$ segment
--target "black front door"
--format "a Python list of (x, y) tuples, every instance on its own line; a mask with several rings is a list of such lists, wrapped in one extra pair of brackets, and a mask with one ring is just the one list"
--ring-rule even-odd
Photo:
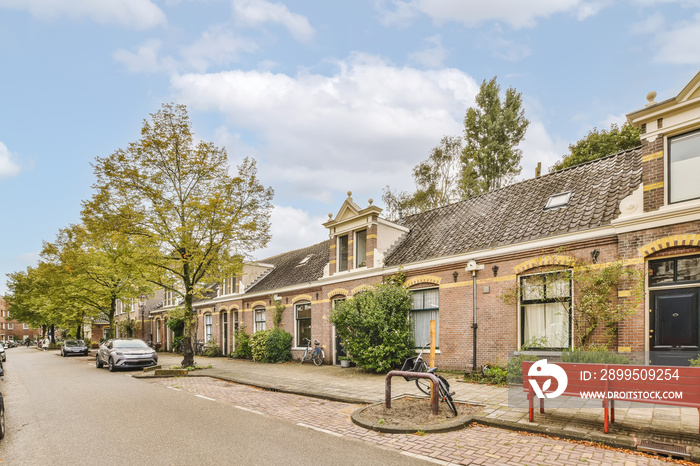
[(652, 353), (652, 363), (662, 365), (689, 365), (688, 360), (697, 357), (700, 350), (700, 301), (699, 297), (700, 287), (653, 291), (651, 293), (650, 338), (650, 349)]
[(222, 313), (223, 341), (223, 345), (222, 350), (224, 355), (227, 356), (229, 355), (228, 346), (228, 325), (227, 312)]

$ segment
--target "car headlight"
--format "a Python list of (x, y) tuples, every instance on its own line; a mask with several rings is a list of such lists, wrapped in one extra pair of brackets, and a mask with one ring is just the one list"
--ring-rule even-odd
[(115, 352), (115, 354), (120, 356), (124, 354), (121, 352)]

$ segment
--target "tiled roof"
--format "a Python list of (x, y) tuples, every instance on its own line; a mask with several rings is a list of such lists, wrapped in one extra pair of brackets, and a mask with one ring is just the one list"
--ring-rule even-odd
[[(385, 256), (385, 265), (391, 266), (474, 251), (609, 225), (612, 220), (620, 214), (620, 201), (632, 193), (641, 184), (641, 148), (635, 148), (591, 162), (521, 182), (444, 207), (406, 217), (396, 222), (411, 229)], [(569, 203), (563, 207), (547, 210), (543, 209), (551, 195), (572, 192)]]
[[(274, 269), (245, 292), (254, 293), (281, 288), (297, 284), (314, 282), (323, 276), (323, 271), (329, 259), (330, 239), (312, 246), (271, 257), (260, 261), (262, 263), (274, 265)], [(306, 257), (310, 257), (305, 263), (301, 264)]]

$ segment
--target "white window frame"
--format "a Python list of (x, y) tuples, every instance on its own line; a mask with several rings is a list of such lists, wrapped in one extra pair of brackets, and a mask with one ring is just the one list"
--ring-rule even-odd
[[(415, 320), (413, 314), (416, 313), (432, 313), (437, 312), (436, 327), (436, 350), (438, 350), (440, 346), (439, 336), (440, 332), (440, 291), (439, 287), (428, 287), (411, 290), (412, 296), (418, 293), (423, 294), (428, 291), (437, 291), (438, 301), (437, 307), (423, 307), (419, 309), (414, 309), (412, 300), (412, 308), (410, 312), (410, 318), (412, 322), (412, 326), (415, 340)], [(418, 349), (423, 347), (427, 342), (422, 343), (418, 341), (415, 341), (416, 348)], [(428, 320), (428, 334), (429, 336), (430, 329)], [(425, 305), (425, 301), (423, 298), (423, 305)]]
[(299, 302), (294, 304), (295, 313), (294, 334), (295, 344), (295, 348), (306, 348), (306, 344), (302, 341), (300, 341), (299, 326), (299, 320), (298, 313), (301, 308), (307, 306), (310, 314), (308, 319), (304, 318), (304, 320), (308, 320), (309, 324), (309, 339), (311, 339), (312, 323), (312, 304), (308, 301)]
[[(257, 307), (253, 309), (254, 313), (254, 332), (262, 331), (266, 330), (266, 307)], [(263, 318), (259, 320), (258, 318), (259, 314)]]
[[(519, 346), (522, 346), (529, 341), (525, 339), (525, 306), (535, 304), (535, 301), (539, 301), (543, 304), (558, 302), (553, 298), (550, 300), (545, 297), (541, 300), (527, 300), (523, 299), (523, 291), (522, 284), (524, 278), (560, 274), (573, 274), (572, 269), (561, 269), (551, 271), (529, 274), (518, 275), (518, 336)], [(565, 350), (573, 348), (573, 334), (574, 330), (573, 326), (574, 312), (573, 307), (574, 295), (573, 277), (570, 278), (569, 285), (569, 296), (568, 300), (569, 304), (568, 339), (568, 347), (564, 346), (560, 347), (549, 346), (542, 348), (531, 348), (534, 350), (541, 350), (554, 351)]]
[(665, 186), (667, 186), (666, 191), (666, 201), (668, 205), (691, 201), (695, 201), (700, 200), (700, 192), (695, 197), (672, 200), (673, 180), (671, 176), (672, 153), (671, 146), (674, 139), (680, 139), (686, 137), (696, 139), (698, 144), (698, 155), (700, 158), (700, 129), (695, 128), (691, 130), (667, 136), (665, 142), (666, 148), (664, 160), (665, 168)]
[(204, 342), (206, 343), (210, 341), (213, 337), (213, 318), (211, 313), (206, 313), (204, 316)]
[[(354, 237), (355, 235), (354, 248), (355, 248), (353, 262), (354, 260), (354, 268), (363, 268), (367, 267), (367, 229), (363, 229), (355, 232)], [(364, 259), (360, 263), (360, 258), (359, 251), (360, 243), (358, 240), (358, 238), (361, 233), (364, 233)]]

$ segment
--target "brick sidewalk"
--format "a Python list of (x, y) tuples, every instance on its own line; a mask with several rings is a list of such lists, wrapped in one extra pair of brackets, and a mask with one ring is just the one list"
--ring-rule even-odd
[(183, 378), (152, 378), (149, 382), (203, 397), (217, 403), (222, 403), (266, 416), (281, 418), (301, 426), (323, 432), (329, 435), (340, 436), (395, 450), (407, 455), (421, 458), (440, 464), (459, 464), (463, 465), (480, 464), (516, 465), (529, 464), (568, 465), (579, 464), (646, 465), (665, 464), (661, 460), (539, 436), (534, 436), (501, 429), (477, 426), (451, 432), (427, 435), (395, 434), (383, 434), (365, 429), (353, 424), (350, 418), (351, 413), (362, 405), (340, 402), (285, 393), (278, 393), (207, 377), (187, 377)]
[[(619, 447), (634, 448), (635, 441), (645, 439), (669, 442), (688, 446), (693, 458), (700, 458), (700, 436), (698, 432), (698, 410), (639, 403), (634, 405), (624, 402), (616, 402), (616, 419), (609, 434), (603, 434), (603, 411), (600, 401), (565, 398), (547, 401), (547, 411), (544, 416), (536, 412), (535, 423), (528, 422), (526, 398), (520, 389), (511, 389), (510, 397), (508, 388), (460, 382), (458, 374), (444, 374), (449, 380), (457, 401), (484, 406), (483, 412), (474, 419), (486, 425), (543, 433), (567, 438), (593, 441)], [(199, 370), (195, 374), (277, 391), (352, 403), (371, 403), (383, 401), (385, 392), (385, 375), (364, 373), (355, 368), (343, 369), (338, 366), (303, 364), (297, 362), (280, 364), (262, 364), (249, 361), (218, 358), (196, 357), (197, 363), (203, 366), (213, 365), (211, 369)], [(420, 393), (413, 383), (406, 382), (401, 378), (393, 378), (392, 383), (392, 396), (405, 394), (416, 395)], [(161, 366), (179, 365), (181, 356), (164, 353), (159, 355)]]

